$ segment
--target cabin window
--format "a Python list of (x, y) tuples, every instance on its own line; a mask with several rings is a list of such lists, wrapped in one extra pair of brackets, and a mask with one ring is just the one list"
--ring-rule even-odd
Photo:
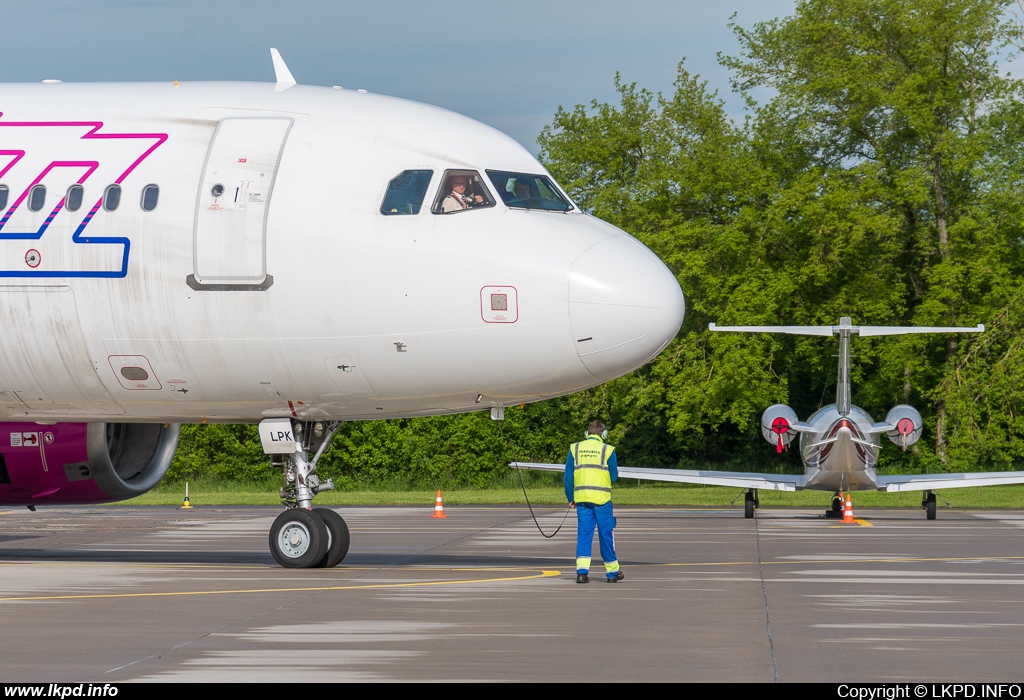
[(440, 190), (433, 206), (433, 214), (451, 214), (481, 208), (493, 207), (495, 203), (478, 173), (470, 170), (449, 170), (445, 172)]
[(383, 215), (414, 215), (419, 213), (424, 198), (433, 173), (433, 170), (406, 170), (390, 181), (380, 210)]
[(74, 184), (68, 190), (65, 199), (65, 208), (69, 211), (74, 212), (81, 208), (84, 196), (84, 190), (83, 186), (79, 184)]
[(30, 211), (37, 212), (43, 209), (45, 203), (46, 193), (46, 189), (45, 185), (38, 184), (31, 188), (28, 200), (28, 207)]
[(121, 186), (114, 184), (107, 187), (104, 193), (103, 202), (104, 209), (109, 212), (114, 211), (118, 208), (121, 196)]
[(141, 203), (141, 207), (145, 212), (153, 211), (157, 206), (159, 195), (159, 187), (154, 184), (150, 184), (143, 189)]
[(6, 209), (8, 202), (9, 192), (9, 188), (5, 185), (0, 185), (0, 210)]
[(487, 175), (506, 205), (511, 208), (534, 209), (563, 212), (574, 208), (546, 176), (512, 172), (487, 170)]

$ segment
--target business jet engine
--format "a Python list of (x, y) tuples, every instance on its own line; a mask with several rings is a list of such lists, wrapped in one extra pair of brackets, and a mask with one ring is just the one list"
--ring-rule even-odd
[(120, 501), (146, 493), (158, 484), (169, 468), (179, 440), (180, 424), (64, 423), (45, 425), (34, 423), (5, 423), (0, 426), (0, 503), (8, 505), (74, 504)]
[(761, 421), (761, 432), (766, 441), (776, 446), (776, 451), (780, 453), (793, 441), (798, 432), (792, 428), (799, 422), (796, 412), (791, 407), (781, 404), (775, 404), (764, 410)]
[(884, 423), (895, 427), (886, 434), (893, 443), (904, 449), (917, 442), (922, 435), (923, 423), (920, 413), (914, 408), (908, 405), (897, 405), (888, 412)]

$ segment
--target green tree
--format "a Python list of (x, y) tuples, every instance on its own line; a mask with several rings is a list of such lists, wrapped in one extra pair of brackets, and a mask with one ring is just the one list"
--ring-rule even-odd
[[(651, 366), (617, 382), (617, 396), (632, 397), (634, 385), (658, 412), (680, 460), (750, 458), (745, 444), (756, 440), (756, 415), (772, 401), (787, 401), (804, 414), (833, 399), (835, 370), (831, 347), (817, 339), (730, 336), (706, 333), (706, 322), (834, 324), (842, 314), (873, 324), (971, 325), (995, 316), (1010, 303), (1021, 275), (1019, 218), (1002, 213), (1019, 210), (1020, 111), (1013, 99), (1019, 84), (999, 74), (997, 58), (1012, 36), (1003, 16), (1007, 1), (924, 0), (809, 0), (798, 3), (792, 17), (736, 29), (742, 55), (720, 59), (735, 72), (734, 88), (746, 92), (753, 113), (741, 127), (729, 121), (718, 98), (680, 66), (675, 92), (667, 98), (615, 80), (621, 102), (560, 109), (539, 139), (543, 161), (585, 208), (629, 231), (655, 250), (672, 267), (688, 297), (688, 316), (681, 337)], [(914, 337), (857, 342), (852, 373), (856, 401), (877, 416), (901, 401), (922, 407), (943, 460), (948, 433), (944, 393), (933, 389), (953, 367), (961, 341)], [(766, 87), (776, 95), (758, 106), (749, 95)]]
[[(901, 247), (897, 258), (906, 302), (892, 306), (886, 316), (892, 321), (928, 324), (971, 324), (1007, 302), (1020, 270), (1018, 252), (1006, 250), (1006, 232), (992, 226), (987, 161), (991, 157), (999, 115), (1018, 86), (999, 72), (998, 59), (1013, 37), (1012, 27), (1004, 20), (1009, 0), (804, 0), (791, 17), (757, 24), (750, 30), (733, 26), (742, 46), (742, 57), (724, 57), (720, 60), (735, 71), (735, 86), (741, 90), (768, 87), (777, 91), (769, 113), (792, 124), (809, 158), (829, 172), (846, 171), (873, 181), (878, 190), (877, 208), (897, 215), (889, 235)], [(886, 359), (888, 375), (903, 373), (904, 394), (909, 394), (912, 374), (927, 383), (936, 381), (959, 347), (957, 338), (950, 337), (942, 361), (916, 361), (926, 340), (914, 339)], [(935, 445), (940, 457), (945, 458), (945, 409), (941, 397), (936, 397)]]
[(749, 429), (750, 411), (737, 410), (730, 384), (739, 374), (747, 377), (749, 402), (758, 404), (779, 394), (769, 369), (738, 355), (716, 373), (704, 333), (696, 346), (686, 338), (719, 317), (716, 311), (731, 290), (723, 278), (744, 276), (753, 253), (748, 240), (757, 234), (756, 213), (770, 197), (772, 183), (741, 130), (728, 119), (721, 100), (680, 64), (673, 94), (667, 97), (615, 80), (621, 104), (578, 105), (571, 110), (560, 109), (538, 139), (543, 162), (586, 210), (632, 233), (652, 249), (674, 270), (689, 298), (683, 339), (670, 346), (655, 364), (589, 394), (614, 398), (605, 415), (623, 430), (622, 454), (630, 454), (630, 438), (639, 440), (629, 463), (677, 463), (686, 453), (711, 460), (722, 456), (713, 446), (717, 428), (726, 421)]

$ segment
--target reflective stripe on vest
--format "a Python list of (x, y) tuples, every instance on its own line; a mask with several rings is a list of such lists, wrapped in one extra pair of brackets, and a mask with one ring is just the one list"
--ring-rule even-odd
[(574, 444), (570, 447), (574, 461), (574, 501), (602, 505), (611, 501), (611, 482), (608, 461), (615, 448), (605, 444), (595, 435), (585, 440)]

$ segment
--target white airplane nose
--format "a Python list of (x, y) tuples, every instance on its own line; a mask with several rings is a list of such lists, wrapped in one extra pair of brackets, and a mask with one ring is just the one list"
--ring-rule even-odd
[(663, 350), (679, 331), (684, 317), (685, 306), (683, 294), (673, 274), (650, 250), (628, 235), (616, 235), (604, 239), (590, 248), (574, 261), (570, 271), (569, 298), (569, 317), (577, 350), (585, 366), (597, 379), (608, 380), (620, 376), (646, 363)]

